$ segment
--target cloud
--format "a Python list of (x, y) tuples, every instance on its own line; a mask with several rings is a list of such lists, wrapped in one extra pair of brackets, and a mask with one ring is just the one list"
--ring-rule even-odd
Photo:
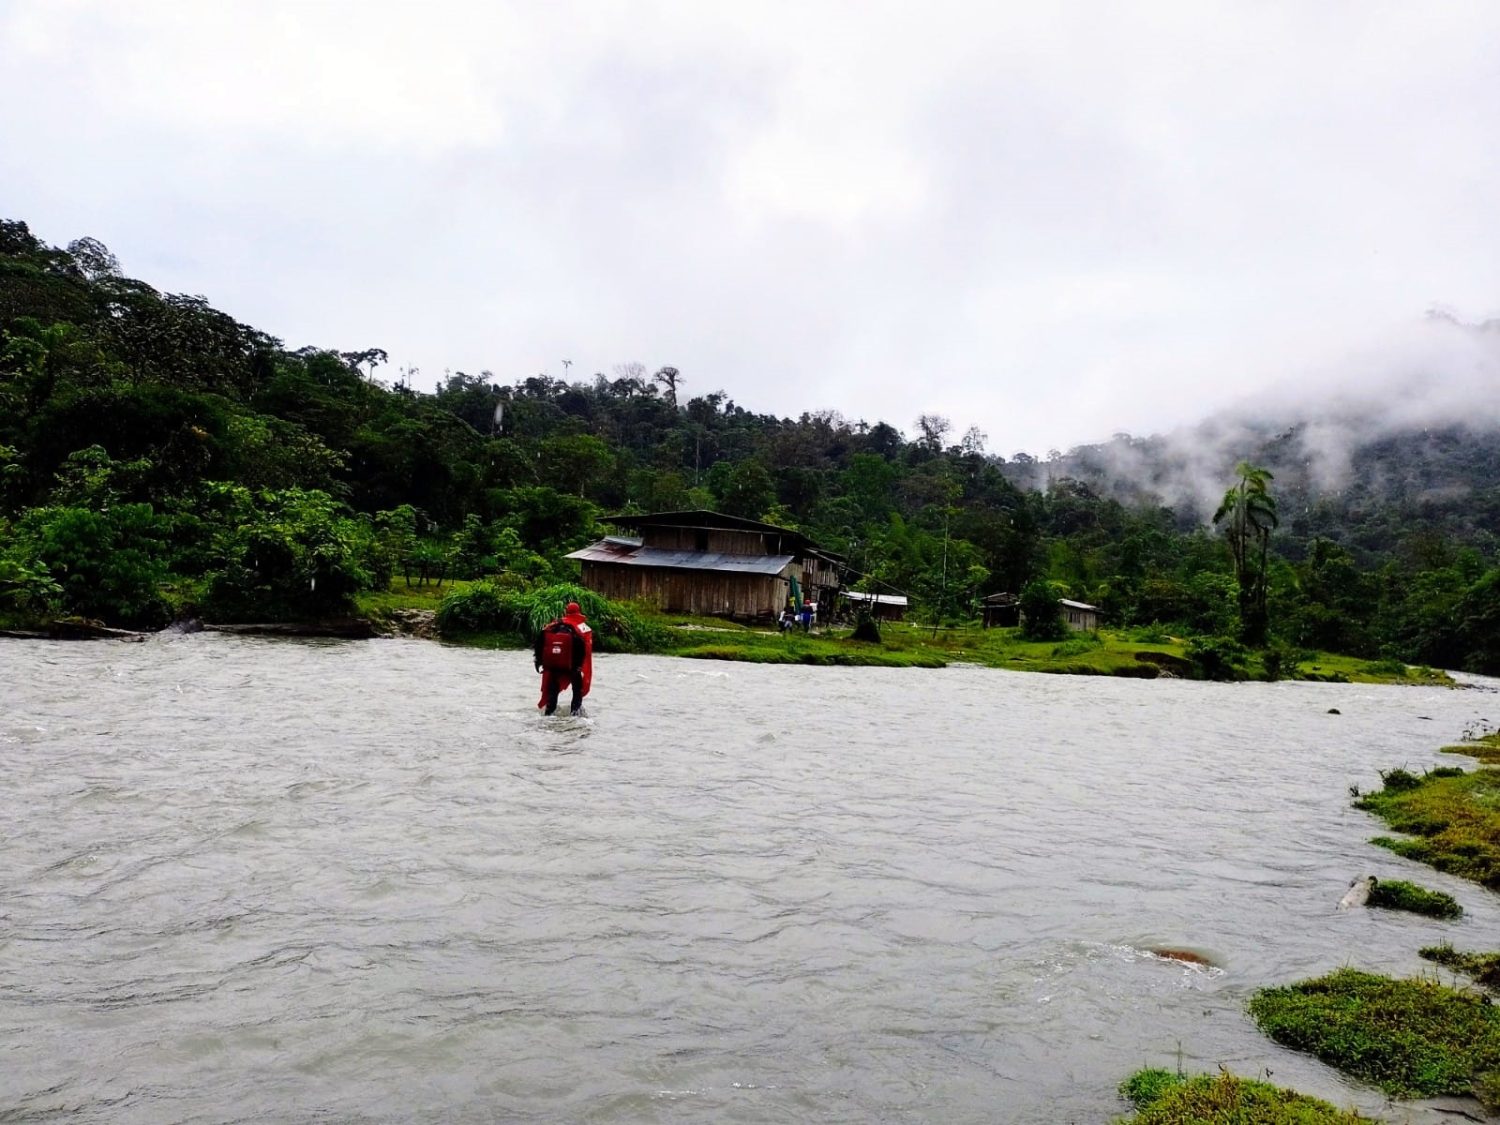
[(1249, 388), (1284, 378), (1331, 379), (1329, 357), (1387, 337), (1435, 302), (1481, 318), (1500, 306), (1500, 234), (1491, 214), (1500, 181), (1499, 13), (1489, 4), (1165, 5), (870, 5), (661, 3), (427, 4), (10, 0), (0, 10), (0, 208), (55, 242), (93, 233), (153, 284), (197, 293), (294, 343), (380, 347), (435, 379), (445, 366), (518, 379), (575, 359), (574, 376), (632, 359), (681, 367), (693, 391), (722, 388), (750, 408), (786, 414), (823, 406), (908, 427), (923, 410), (982, 426), (1000, 451), (1065, 446), (1120, 430), (1162, 431), (1238, 402)]

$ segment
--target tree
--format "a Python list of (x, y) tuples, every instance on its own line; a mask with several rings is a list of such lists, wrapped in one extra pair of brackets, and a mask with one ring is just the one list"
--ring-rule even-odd
[(662, 366), (652, 377), (652, 381), (666, 387), (667, 399), (674, 408), (678, 405), (678, 389), (679, 383), (684, 381), (678, 369), (671, 366)]
[(916, 424), (921, 434), (920, 443), (923, 448), (933, 452), (941, 451), (943, 439), (951, 429), (950, 419), (940, 415), (923, 413), (917, 420)]
[(1050, 640), (1061, 639), (1066, 635), (1067, 627), (1063, 619), (1056, 590), (1049, 582), (1035, 579), (1024, 587), (1019, 597), (1019, 606), (1022, 617), (1022, 633), (1026, 638), (1036, 640)]
[(1274, 478), (1269, 471), (1241, 461), (1236, 467), (1237, 481), (1226, 493), (1212, 520), (1216, 526), (1222, 525), (1230, 547), (1236, 581), (1239, 585), (1242, 637), (1247, 644), (1264, 646), (1268, 628), (1267, 599), (1267, 559), (1270, 534), (1279, 524), (1275, 498), (1269, 492), (1269, 482)]
[(743, 462), (729, 471), (720, 496), (720, 507), (723, 512), (749, 519), (760, 520), (775, 501), (774, 483), (770, 475), (759, 462), (751, 460)]
[(100, 241), (92, 237), (83, 237), (68, 244), (67, 251), (87, 278), (92, 281), (119, 276), (121, 272), (118, 258)]

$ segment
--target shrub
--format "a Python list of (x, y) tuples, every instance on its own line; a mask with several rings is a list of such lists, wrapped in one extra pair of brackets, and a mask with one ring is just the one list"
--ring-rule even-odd
[(350, 612), (354, 593), (370, 587), (373, 578), (366, 566), (371, 544), (368, 525), (342, 514), (343, 506), (323, 492), (294, 489), (254, 493), (237, 486), (221, 486), (216, 500), (220, 508), (214, 551), (216, 564), (210, 573), (204, 609), (209, 615), (229, 620), (257, 618), (275, 620), (319, 618)]
[(162, 544), (165, 523), (148, 503), (116, 505), (103, 512), (73, 507), (41, 508), (29, 512), (16, 528), (16, 543), (7, 554), (16, 564), (15, 578), (24, 594), (48, 602), (59, 601), (65, 612), (134, 627), (161, 627), (169, 618), (169, 609), (157, 590), (166, 573)]
[(624, 604), (613, 602), (575, 584), (558, 584), (525, 591), (508, 590), (494, 582), (477, 582), (467, 589), (450, 594), (441, 602), (436, 621), (440, 633), (452, 637), (488, 632), (510, 633), (526, 644), (551, 621), (562, 616), (569, 601), (577, 601), (595, 633), (595, 646), (597, 651), (649, 652), (658, 650), (666, 644), (664, 631)]
[(1194, 637), (1187, 646), (1186, 655), (1193, 663), (1202, 678), (1217, 681), (1231, 681), (1245, 678), (1244, 666), (1249, 651), (1236, 639), (1226, 636)]
[(1057, 640), (1067, 636), (1067, 627), (1063, 619), (1057, 593), (1051, 584), (1039, 579), (1026, 585), (1020, 594), (1019, 606), (1022, 617), (1022, 635), (1028, 639), (1037, 640)]

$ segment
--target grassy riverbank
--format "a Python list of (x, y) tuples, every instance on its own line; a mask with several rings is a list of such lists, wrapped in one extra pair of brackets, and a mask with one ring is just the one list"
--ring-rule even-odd
[[(1383, 774), (1384, 788), (1356, 800), (1356, 806), (1377, 815), (1404, 837), (1380, 837), (1373, 841), (1405, 857), (1473, 881), (1494, 890), (1500, 890), (1500, 769), (1484, 768), (1469, 773), (1455, 768), (1440, 768), (1419, 776), (1400, 769)], [(1455, 753), (1470, 753), (1466, 747), (1454, 747)]]
[[(637, 631), (645, 643), (631, 649), (616, 644), (615, 651), (647, 651), (689, 658), (777, 664), (938, 668), (962, 663), (1018, 671), (1141, 678), (1199, 678), (1204, 673), (1189, 640), (1154, 630), (1104, 630), (1053, 641), (1029, 641), (1016, 629), (984, 629), (976, 625), (935, 628), (908, 623), (882, 623), (879, 644), (853, 640), (849, 628), (821, 628), (807, 634), (737, 623), (723, 619), (661, 613), (644, 605), (617, 607), (642, 627)], [(1452, 684), (1447, 674), (1388, 661), (1369, 661), (1328, 653), (1315, 653), (1303, 660), (1283, 664), (1278, 678), (1358, 683)], [(362, 594), (357, 601), (360, 614), (381, 622), (402, 611), (439, 610), (446, 600), (483, 588), (479, 583), (448, 583), (440, 590), (435, 586), (407, 587), (398, 581), (385, 591)], [(514, 648), (530, 643), (498, 616), (492, 621), (470, 616), (464, 629), (443, 629), (444, 640), (477, 647)], [(1252, 654), (1233, 670), (1235, 678), (1270, 679), (1262, 656)]]
[(1262, 1030), (1281, 1045), (1310, 1053), (1345, 1072), (1370, 1082), (1394, 1097), (1474, 1095), (1491, 1110), (1500, 1108), (1500, 1010), (1482, 995), (1455, 990), (1426, 979), (1399, 980), (1345, 968), (1321, 978), (1257, 992), (1248, 1010)]

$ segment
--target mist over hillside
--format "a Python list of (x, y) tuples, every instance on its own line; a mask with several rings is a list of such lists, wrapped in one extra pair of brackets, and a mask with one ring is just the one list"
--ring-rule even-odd
[(1167, 505), (1184, 528), (1209, 521), (1240, 460), (1270, 468), (1281, 503), (1284, 531), (1295, 539), (1323, 535), (1359, 548), (1362, 524), (1399, 515), (1412, 517), (1459, 542), (1492, 544), (1500, 527), (1500, 319), (1469, 325), (1446, 313), (1434, 312), (1402, 337), (1368, 353), (1352, 356), (1336, 370), (1309, 372), (1303, 381), (1290, 380), (1247, 397), (1237, 409), (1214, 415), (1195, 426), (1144, 438), (1119, 433), (1107, 442), (1083, 445), (1042, 460), (1019, 455), (1003, 464), (1004, 473), (1017, 487), (1046, 490), (1068, 480), (1123, 502)]

